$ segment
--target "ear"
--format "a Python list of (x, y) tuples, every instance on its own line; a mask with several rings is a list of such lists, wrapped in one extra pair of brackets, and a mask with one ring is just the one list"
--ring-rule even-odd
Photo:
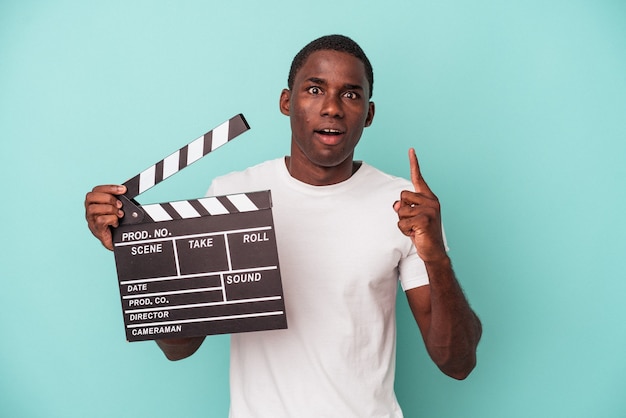
[(281, 113), (287, 116), (291, 115), (290, 114), (290, 101), (291, 91), (287, 89), (283, 89), (280, 96), (279, 102), (279, 106)]
[(365, 127), (369, 127), (372, 123), (374, 118), (375, 110), (375, 103), (370, 101), (368, 107), (368, 111), (365, 122)]

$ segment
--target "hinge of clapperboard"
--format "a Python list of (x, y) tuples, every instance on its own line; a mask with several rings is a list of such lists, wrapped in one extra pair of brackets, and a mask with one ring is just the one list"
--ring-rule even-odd
[(118, 197), (122, 204), (122, 209), (125, 215), (120, 220), (120, 225), (128, 225), (140, 223), (144, 221), (154, 221), (135, 199), (135, 197), (205, 156), (249, 129), (249, 125), (242, 114), (238, 114), (155, 164), (123, 183), (127, 190), (125, 194)]

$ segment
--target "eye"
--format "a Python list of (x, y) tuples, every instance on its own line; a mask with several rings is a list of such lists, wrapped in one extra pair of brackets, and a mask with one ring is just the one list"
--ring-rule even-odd
[(309, 87), (307, 91), (311, 94), (316, 95), (318, 95), (322, 93), (321, 89), (320, 88), (316, 86), (311, 86), (313, 87)]
[(344, 97), (351, 100), (354, 100), (359, 98), (359, 95), (356, 93), (352, 91), (348, 91), (344, 93)]

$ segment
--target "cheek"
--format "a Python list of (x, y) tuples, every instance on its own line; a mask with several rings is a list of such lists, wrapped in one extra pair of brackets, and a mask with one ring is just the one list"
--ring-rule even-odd
[(311, 119), (309, 114), (306, 110), (302, 108), (297, 108), (299, 109), (292, 109), (292, 121), (295, 122), (295, 126), (297, 126), (309, 123)]

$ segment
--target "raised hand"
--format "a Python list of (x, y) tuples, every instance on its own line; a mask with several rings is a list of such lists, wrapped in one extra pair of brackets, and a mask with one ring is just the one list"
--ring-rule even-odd
[(426, 183), (421, 173), (415, 150), (411, 148), (409, 152), (411, 179), (415, 192), (403, 190), (399, 201), (394, 202), (394, 209), (399, 216), (398, 226), (402, 233), (410, 237), (415, 245), (418, 255), (426, 262), (440, 260), (447, 257), (443, 237), (441, 224), (440, 205), (438, 199)]

